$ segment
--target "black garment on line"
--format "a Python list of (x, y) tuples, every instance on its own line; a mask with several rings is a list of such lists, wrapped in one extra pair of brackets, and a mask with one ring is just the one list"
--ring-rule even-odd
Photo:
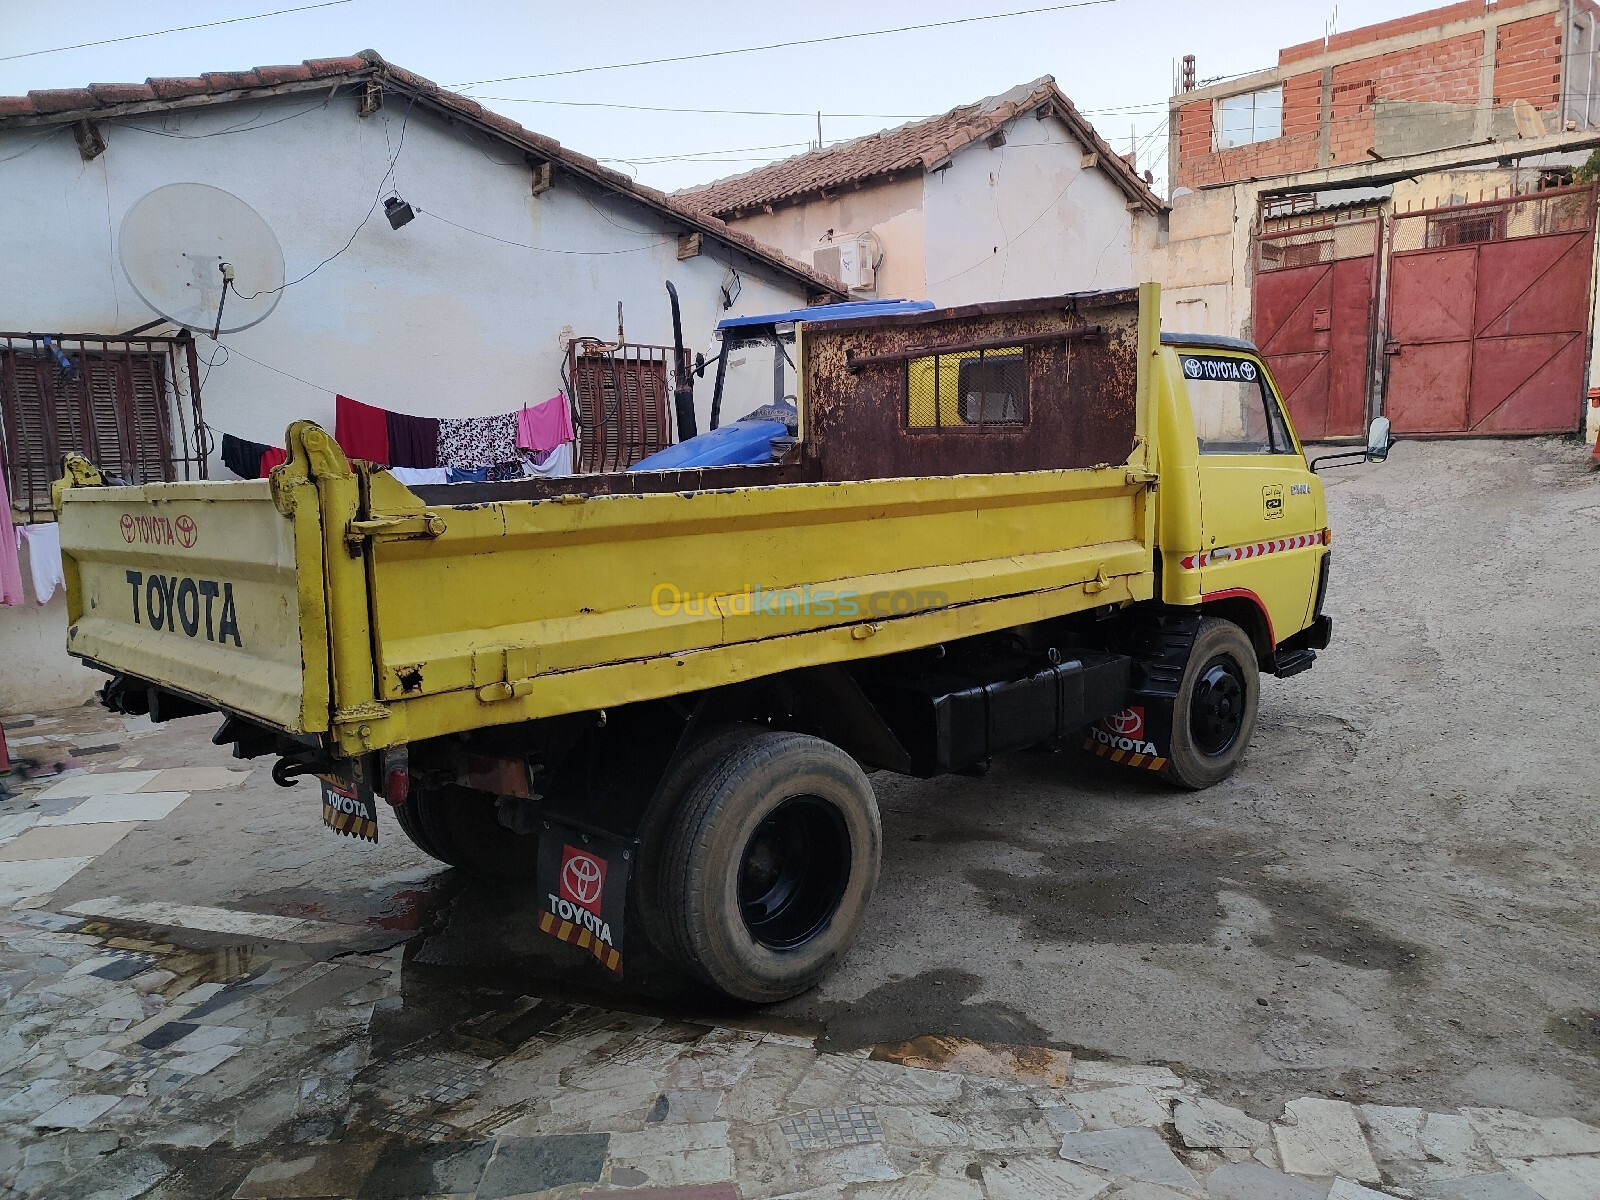
[(439, 466), (438, 451), (439, 419), (412, 416), (391, 411), (386, 412), (390, 454), (390, 465), (411, 468), (431, 468)]
[(259, 477), (259, 469), (262, 456), (269, 447), (265, 445), (252, 442), (225, 433), (223, 436), (221, 454), (224, 464), (237, 475), (245, 479), (254, 479)]

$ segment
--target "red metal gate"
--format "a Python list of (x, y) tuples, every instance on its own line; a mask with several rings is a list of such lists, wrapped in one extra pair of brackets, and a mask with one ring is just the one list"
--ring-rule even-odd
[(1396, 433), (1517, 434), (1573, 432), (1580, 427), (1586, 389), (1588, 328), (1592, 283), (1595, 189), (1578, 187), (1396, 215), (1393, 219), (1387, 312), (1385, 408)]
[(1373, 304), (1378, 238), (1376, 219), (1314, 223), (1258, 237), (1253, 304), (1255, 340), (1288, 404), (1298, 433), (1306, 440), (1362, 434), (1365, 424), (1373, 328)]

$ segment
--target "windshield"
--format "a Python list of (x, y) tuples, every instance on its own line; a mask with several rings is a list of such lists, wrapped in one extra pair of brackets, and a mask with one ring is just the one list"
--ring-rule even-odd
[(720, 423), (727, 424), (772, 405), (796, 406), (795, 340), (792, 327), (786, 332), (777, 332), (770, 326), (749, 330), (731, 330), (723, 332), (721, 348), (724, 359), (718, 366), (721, 385)]

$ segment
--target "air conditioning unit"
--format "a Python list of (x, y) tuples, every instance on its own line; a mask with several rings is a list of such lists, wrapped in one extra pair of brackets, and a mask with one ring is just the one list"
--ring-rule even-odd
[(812, 265), (816, 271), (839, 281), (852, 291), (872, 291), (875, 287), (872, 238), (861, 237), (848, 240), (835, 242), (815, 249), (812, 254)]

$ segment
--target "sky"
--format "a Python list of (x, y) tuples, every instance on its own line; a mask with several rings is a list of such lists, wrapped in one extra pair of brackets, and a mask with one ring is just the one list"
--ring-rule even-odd
[[(1343, 31), (1432, 7), (1403, 0), (1282, 0), (1085, 0), (1067, 7), (1044, 0), (813, 0), (808, 4), (715, 6), (704, 2), (514, 3), (509, 0), (340, 0), (292, 13), (307, 0), (57, 0), (0, 0), (0, 94), (240, 69), (375, 49), (392, 62), (468, 94), (529, 127), (665, 191), (693, 186), (805, 151), (818, 134), (829, 144), (936, 113), (1050, 74), (1112, 144), (1164, 180), (1166, 103), (1180, 56), (1193, 52), (1200, 81), (1270, 67), (1280, 47), (1321, 37), (1334, 19)], [(1024, 11), (1021, 15), (805, 46), (604, 70), (590, 68)], [(146, 37), (131, 36), (273, 12), (280, 15)], [(126, 38), (109, 44), (60, 49), (80, 43)]]

